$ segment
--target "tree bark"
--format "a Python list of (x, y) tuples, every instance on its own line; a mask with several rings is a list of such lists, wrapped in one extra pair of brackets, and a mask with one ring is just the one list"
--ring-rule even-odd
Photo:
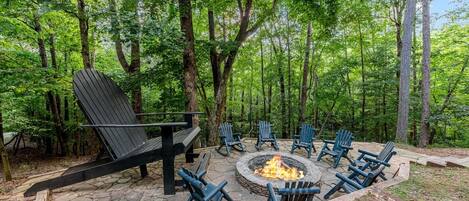
[(266, 120), (267, 118), (267, 111), (266, 96), (265, 87), (264, 70), (264, 55), (263, 44), (262, 40), (260, 40), (261, 56), (261, 84), (263, 100), (263, 119)]
[(1, 108), (0, 109), (0, 149), (1, 161), (3, 166), (3, 170), (4, 180), (7, 181), (11, 181), (12, 179), (11, 169), (7, 151), (5, 148), (4, 144), (3, 127), (3, 118)]
[(398, 115), (396, 133), (396, 140), (399, 142), (407, 143), (407, 130), (408, 126), (409, 104), (409, 92), (410, 70), (411, 57), (412, 39), (412, 26), (414, 19), (416, 7), (416, 3), (415, 0), (407, 0), (406, 5), (406, 11), (404, 21), (404, 31), (403, 36), (401, 56), (400, 75), (399, 94)]
[(422, 0), (423, 8), (423, 22), (422, 26), (423, 42), (422, 73), (423, 77), (422, 82), (422, 102), (421, 125), (421, 131), (419, 143), (419, 147), (426, 147), (429, 141), (430, 123), (429, 125), (430, 109), (429, 101), (430, 97), (430, 56), (431, 52), (430, 35), (430, 4), (429, 0)]
[[(60, 145), (61, 151), (60, 155), (64, 156), (66, 155), (65, 134), (63, 128), (58, 107), (57, 102), (51, 90), (46, 93), (46, 100), (48, 101), (50, 110), (56, 133), (57, 139)], [(37, 41), (41, 63), (41, 67), (48, 68), (47, 51), (46, 53), (45, 42), (42, 35), (42, 27), (40, 23), (40, 17), (35, 14), (34, 17), (34, 29), (38, 35)]]
[(290, 33), (291, 35), (290, 28), (290, 24), (288, 11), (286, 15), (287, 27), (287, 41), (286, 45), (287, 49), (287, 59), (288, 77), (287, 100), (288, 107), (287, 114), (288, 112), (287, 119), (287, 127), (288, 135), (291, 136), (292, 128), (291, 129), (292, 123), (292, 97), (293, 97), (291, 93), (292, 83), (292, 79), (291, 60), (292, 60), (290, 44), (291, 43), (290, 38)]
[(358, 24), (359, 30), (360, 52), (361, 71), (362, 91), (361, 113), (361, 134), (364, 135), (366, 134), (365, 118), (366, 118), (365, 108), (366, 106), (366, 88), (365, 84), (366, 80), (366, 74), (364, 61), (363, 42), (363, 34), (361, 29), (361, 25), (360, 23)]
[(312, 23), (310, 22), (308, 23), (307, 32), (304, 60), (303, 67), (303, 72), (302, 83), (300, 99), (299, 116), (299, 124), (301, 125), (305, 120), (305, 113), (306, 105), (308, 90), (307, 81), (308, 83), (309, 62), (310, 58), (312, 27)]
[(86, 5), (85, 0), (77, 0), (77, 16), (79, 21), (79, 25), (81, 44), (81, 52), (84, 68), (92, 68), (92, 66), (90, 58), (90, 52), (88, 35), (89, 29), (89, 19), (86, 13)]
[[(186, 111), (191, 112), (197, 111), (197, 107), (196, 84), (196, 77), (197, 71), (196, 67), (195, 44), (194, 46), (195, 40), (193, 31), (192, 16), (192, 11), (191, 0), (179, 0), (180, 21), (181, 27), (181, 31), (183, 32), (186, 44), (184, 50), (183, 58), (184, 70), (184, 90), (186, 98)], [(195, 115), (192, 120), (194, 126), (198, 126), (199, 122), (198, 118)]]

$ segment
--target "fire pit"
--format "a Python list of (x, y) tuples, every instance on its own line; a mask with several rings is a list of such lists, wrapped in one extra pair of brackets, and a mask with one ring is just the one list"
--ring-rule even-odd
[(276, 190), (285, 186), (285, 181), (307, 181), (316, 183), (320, 180), (321, 174), (318, 168), (309, 160), (300, 156), (294, 155), (287, 153), (271, 151), (266, 151), (264, 152), (257, 152), (244, 155), (236, 162), (236, 177), (239, 183), (244, 187), (254, 193), (266, 196), (268, 196), (266, 185), (270, 182)]

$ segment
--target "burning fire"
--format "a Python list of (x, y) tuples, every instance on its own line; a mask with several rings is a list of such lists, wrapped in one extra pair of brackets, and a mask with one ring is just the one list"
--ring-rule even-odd
[(299, 171), (296, 167), (291, 167), (282, 161), (281, 156), (274, 156), (272, 159), (267, 161), (264, 167), (258, 168), (254, 171), (255, 174), (268, 178), (272, 179), (291, 180), (296, 180), (300, 179), (304, 177), (303, 171)]

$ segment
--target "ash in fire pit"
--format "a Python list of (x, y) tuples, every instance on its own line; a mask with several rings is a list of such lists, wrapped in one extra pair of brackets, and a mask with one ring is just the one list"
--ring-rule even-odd
[(317, 183), (321, 176), (319, 169), (315, 166), (313, 162), (305, 158), (287, 153), (270, 151), (266, 151), (264, 152), (259, 152), (247, 154), (240, 158), (236, 164), (236, 176), (239, 183), (244, 187), (254, 193), (267, 196), (268, 192), (266, 187), (267, 183), (272, 183), (275, 189), (281, 188), (285, 186), (285, 181), (297, 181), (295, 180), (307, 181)]

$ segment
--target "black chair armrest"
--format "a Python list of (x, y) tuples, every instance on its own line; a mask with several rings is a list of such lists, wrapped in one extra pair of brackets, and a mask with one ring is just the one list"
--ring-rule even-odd
[(103, 128), (125, 128), (144, 127), (158, 127), (173, 126), (171, 127), (180, 126), (187, 126), (187, 122), (170, 122), (168, 123), (158, 123), (140, 124), (100, 124), (84, 125), (80, 125), (80, 127)]
[(340, 145), (342, 148), (350, 150), (354, 148), (350, 146)]
[(221, 191), (224, 187), (225, 186), (226, 186), (228, 182), (226, 181), (221, 182), (215, 189), (214, 189), (207, 195), (205, 196), (204, 200), (210, 200), (220, 192), (221, 192)]
[(369, 174), (363, 171), (358, 168), (351, 165), (349, 165), (349, 170), (351, 170), (355, 173), (365, 177)]
[(233, 136), (241, 136), (241, 133), (233, 133)]
[(300, 138), (300, 135), (294, 135), (293, 138), (296, 139)]
[(377, 159), (366, 156), (363, 158), (363, 159), (368, 162), (371, 162), (384, 165), (387, 167), (390, 167), (390, 164), (386, 162), (381, 160), (377, 160)]
[(322, 141), (326, 144), (334, 144), (335, 142), (335, 140), (324, 140)]
[(377, 154), (364, 150), (359, 149), (358, 152), (362, 154), (371, 156), (375, 157), (379, 156)]
[(345, 182), (358, 189), (363, 189), (364, 187), (356, 182), (345, 176), (339, 173), (336, 173), (336, 177), (337, 177), (341, 180)]
[(164, 115), (186, 115), (184, 114), (194, 115), (205, 114), (202, 112), (155, 112), (151, 113), (137, 113), (136, 116), (147, 116)]

